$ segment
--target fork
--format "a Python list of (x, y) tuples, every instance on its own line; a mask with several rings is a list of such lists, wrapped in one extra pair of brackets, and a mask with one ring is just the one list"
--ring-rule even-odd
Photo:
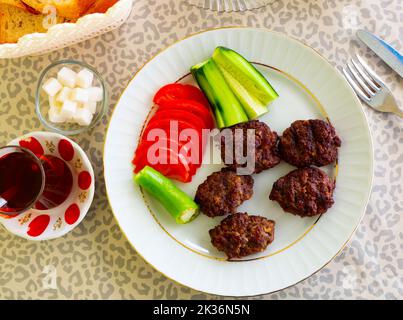
[(377, 75), (364, 61), (358, 54), (343, 68), (344, 75), (350, 85), (361, 99), (374, 109), (381, 112), (388, 112), (393, 113), (403, 118), (403, 111), (398, 106), (390, 90)]

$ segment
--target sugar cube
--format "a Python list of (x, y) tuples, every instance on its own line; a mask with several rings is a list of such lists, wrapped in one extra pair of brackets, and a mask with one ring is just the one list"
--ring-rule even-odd
[(60, 82), (58, 80), (54, 78), (50, 78), (43, 84), (42, 88), (50, 97), (54, 97), (62, 88), (62, 86)]
[(58, 73), (58, 80), (61, 84), (70, 88), (74, 88), (76, 86), (77, 76), (76, 71), (75, 73), (72, 69), (65, 67), (63, 67)]
[(58, 71), (57, 78), (51, 78), (43, 85), (43, 89), (49, 96), (49, 104), (50, 106), (48, 114), (50, 121), (55, 123), (74, 122), (82, 126), (86, 126), (90, 125), (97, 108), (97, 102), (102, 101), (104, 97), (103, 87), (93, 87), (94, 73), (87, 69), (83, 69), (77, 73), (73, 70), (67, 67), (63, 67)]
[(93, 117), (93, 115), (88, 109), (84, 108), (78, 108), (73, 118), (75, 122), (82, 126), (87, 126), (91, 124)]
[(87, 90), (89, 94), (89, 101), (95, 102), (99, 102), (103, 100), (103, 89), (100, 87), (91, 87), (85, 90)]
[(75, 115), (78, 109), (78, 103), (74, 101), (69, 100), (65, 100), (61, 108), (61, 115), (65, 117), (68, 119), (74, 118)]
[(70, 96), (71, 100), (82, 103), (85, 103), (89, 101), (89, 92), (85, 89), (80, 88), (77, 88), (73, 89)]
[(61, 109), (62, 105), (62, 103), (57, 101), (56, 97), (49, 97), (49, 104), (50, 108)]
[(82, 88), (90, 88), (93, 82), (94, 76), (93, 72), (87, 69), (82, 69), (77, 75), (77, 85)]
[(62, 123), (66, 121), (66, 118), (61, 114), (60, 109), (53, 107), (52, 106), (49, 110), (48, 115), (50, 122), (57, 123)]
[(65, 100), (69, 100), (72, 93), (72, 89), (68, 87), (63, 87), (57, 95), (56, 97), (56, 101), (59, 102), (63, 103)]
[(93, 114), (97, 113), (96, 112), (97, 106), (97, 102), (89, 101), (85, 103), (81, 106), (84, 108), (88, 110)]

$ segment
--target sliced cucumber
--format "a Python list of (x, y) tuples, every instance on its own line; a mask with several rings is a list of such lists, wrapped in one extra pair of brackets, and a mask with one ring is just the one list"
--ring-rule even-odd
[(228, 85), (216, 64), (212, 59), (209, 59), (191, 68), (191, 71), (194, 77), (205, 94), (214, 110), (218, 128), (228, 127), (239, 123), (246, 122), (249, 120), (241, 104)]
[(220, 69), (227, 83), (241, 104), (249, 119), (254, 119), (258, 118), (269, 111), (267, 105), (263, 103), (254, 96), (249, 93), (244, 86), (228, 72), (224, 69)]
[[(278, 98), (278, 94), (263, 75), (247, 60), (238, 53), (230, 49), (223, 47), (217, 47), (214, 52), (212, 58), (222, 72), (222, 73), (226, 75), (226, 80), (233, 91), (240, 100), (246, 109), (258, 109), (254, 112), (258, 115), (261, 111), (261, 105), (266, 106), (277, 98)], [(256, 104), (256, 100), (261, 102)]]

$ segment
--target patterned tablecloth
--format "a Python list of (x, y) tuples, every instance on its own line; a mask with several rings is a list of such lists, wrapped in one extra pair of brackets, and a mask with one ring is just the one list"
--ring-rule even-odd
[[(128, 22), (118, 30), (69, 48), (38, 57), (0, 61), (0, 143), (4, 144), (19, 135), (42, 128), (34, 112), (34, 91), (39, 72), (52, 61), (64, 58), (83, 60), (97, 68), (105, 77), (109, 86), (111, 103), (108, 115), (99, 126), (89, 133), (74, 138), (88, 154), (94, 166), (97, 179), (96, 195), (92, 208), (83, 222), (72, 232), (63, 238), (41, 243), (29, 242), (9, 234), (4, 228), (0, 228), (0, 298), (5, 299), (145, 299), (160, 299), (219, 298), (191, 290), (167, 279), (145, 262), (129, 244), (120, 230), (108, 205), (103, 177), (102, 152), (106, 128), (115, 103), (133, 74), (148, 60), (163, 48), (188, 35), (206, 29), (223, 26), (245, 26), (262, 27), (292, 35), (318, 50), (337, 67), (341, 67), (352, 54), (360, 52), (392, 88), (401, 105), (403, 101), (403, 81), (384, 64), (361, 45), (355, 37), (355, 29), (365, 27), (383, 37), (399, 50), (403, 51), (403, 2), (399, 0), (280, 0), (270, 6), (246, 13), (217, 13), (189, 6), (182, 0), (137, 0)], [(366, 214), (357, 232), (350, 243), (334, 261), (312, 277), (288, 289), (255, 299), (289, 299), (370, 298), (403, 299), (403, 154), (403, 120), (392, 115), (376, 113), (364, 106), (372, 130), (375, 152), (375, 177), (372, 195)]]

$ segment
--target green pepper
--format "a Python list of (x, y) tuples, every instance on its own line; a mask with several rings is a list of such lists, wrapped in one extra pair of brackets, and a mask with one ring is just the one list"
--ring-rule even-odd
[(162, 205), (170, 214), (174, 218), (178, 224), (184, 224), (193, 220), (199, 214), (199, 206), (194, 202), (192, 198), (180, 189), (170, 180), (154, 169), (146, 165), (139, 173), (135, 175), (134, 180), (136, 183), (142, 187), (162, 204)]

